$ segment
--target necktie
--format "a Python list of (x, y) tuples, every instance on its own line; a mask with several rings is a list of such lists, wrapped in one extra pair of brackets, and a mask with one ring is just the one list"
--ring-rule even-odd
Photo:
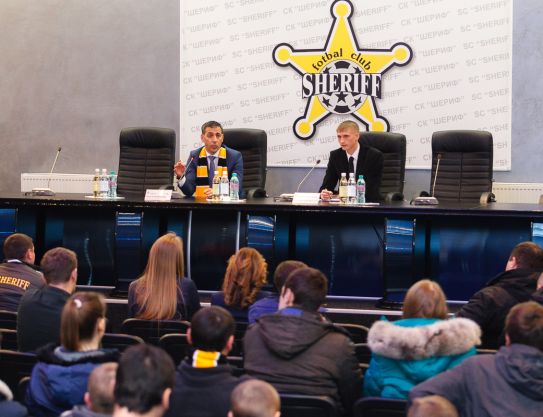
[(209, 159), (209, 167), (208, 172), (209, 184), (211, 188), (213, 186), (213, 182), (215, 167), (215, 156), (210, 156)]
[(354, 164), (354, 157), (352, 156), (350, 157), (349, 158), (349, 162), (348, 160), (349, 168), (349, 173), (355, 173)]

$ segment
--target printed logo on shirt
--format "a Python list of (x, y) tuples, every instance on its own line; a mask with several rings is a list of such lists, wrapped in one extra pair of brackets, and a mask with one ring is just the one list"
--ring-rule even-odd
[(29, 281), (23, 279), (6, 276), (0, 276), (0, 285), (4, 284), (5, 285), (9, 285), (17, 287), (22, 289), (26, 291), (30, 285)]
[(382, 79), (384, 73), (394, 66), (406, 66), (410, 61), (413, 54), (410, 46), (402, 42), (396, 43), (389, 49), (360, 49), (350, 21), (354, 9), (350, 0), (337, 0), (331, 6), (331, 13), (334, 20), (324, 48), (316, 50), (305, 49), (295, 50), (289, 43), (282, 43), (276, 46), (273, 52), (273, 59), (277, 65), (291, 67), (302, 76), (302, 99), (308, 99), (304, 115), (295, 120), (293, 126), (294, 134), (300, 139), (309, 139), (315, 134), (317, 125), (331, 114), (350, 114), (366, 126), (369, 131), (390, 131), (389, 121), (378, 114), (375, 99), (381, 99)]

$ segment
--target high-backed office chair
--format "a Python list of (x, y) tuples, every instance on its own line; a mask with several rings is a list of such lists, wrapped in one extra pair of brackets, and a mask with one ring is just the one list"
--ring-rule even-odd
[(492, 201), (493, 151), (493, 140), (491, 132), (472, 130), (450, 130), (434, 132), (432, 136), (432, 164), (430, 192), (440, 202), (448, 201), (461, 202), (487, 202)]
[(257, 197), (266, 197), (265, 187), (267, 164), (267, 135), (265, 130), (244, 128), (233, 128), (231, 129), (224, 129), (224, 144), (242, 153), (244, 170), (243, 175), (243, 192), (248, 198)]
[(353, 417), (405, 417), (407, 414), (406, 408), (407, 400), (372, 397), (360, 398), (355, 404), (353, 412)]
[(134, 127), (121, 129), (119, 141), (120, 147), (117, 189), (119, 195), (131, 197), (140, 197), (144, 195), (147, 189), (155, 189), (165, 186), (171, 186), (173, 182), (173, 167), (175, 160), (176, 134), (172, 129), (149, 127)]
[(403, 200), (403, 192), (405, 180), (406, 146), (406, 138), (403, 134), (387, 132), (361, 132), (359, 142), (364, 145), (374, 147), (383, 153), (384, 160), (383, 169), (380, 187), (380, 192), (384, 201)]

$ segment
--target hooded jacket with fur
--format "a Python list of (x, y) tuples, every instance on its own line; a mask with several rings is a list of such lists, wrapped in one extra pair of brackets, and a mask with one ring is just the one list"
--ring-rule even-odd
[(476, 323), (468, 319), (455, 319), (447, 320), (416, 318), (411, 318), (397, 321), (393, 323), (386, 321), (379, 321), (373, 324), (368, 335), (368, 344), (373, 353), (369, 368), (364, 377), (364, 396), (406, 399), (410, 389), (419, 383), (459, 364), (468, 357), (476, 354), (475, 345), (480, 344), (481, 331)]

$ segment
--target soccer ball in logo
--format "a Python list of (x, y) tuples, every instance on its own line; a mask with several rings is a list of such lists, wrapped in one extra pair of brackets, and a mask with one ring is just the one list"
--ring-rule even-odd
[[(357, 93), (339, 91), (334, 93), (318, 95), (320, 102), (331, 112), (337, 114), (346, 114), (355, 112), (363, 104), (367, 97), (366, 95)], [(359, 66), (351, 62), (342, 60), (329, 63), (322, 71), (324, 73), (341, 73), (358, 74), (362, 72)]]

